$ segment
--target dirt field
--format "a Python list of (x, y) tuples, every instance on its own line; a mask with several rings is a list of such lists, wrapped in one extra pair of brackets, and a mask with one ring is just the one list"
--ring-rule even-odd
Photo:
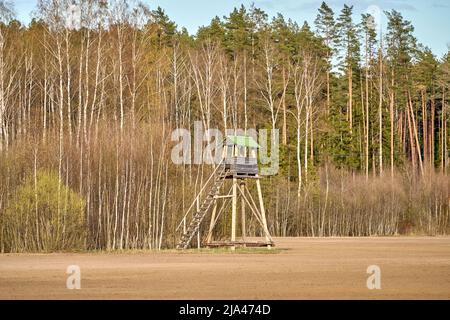
[[(291, 238), (275, 239), (278, 250), (273, 254), (255, 253), (176, 253), (80, 254), (16, 255), (0, 255), (0, 299), (7, 299), (367, 299), (401, 299), (450, 299), (450, 237), (442, 238), (357, 238), (321, 239)], [(66, 290), (67, 265), (79, 265), (81, 269), (81, 290)], [(367, 290), (366, 281), (369, 276), (366, 272), (368, 265), (378, 265), (381, 269), (381, 290)]]

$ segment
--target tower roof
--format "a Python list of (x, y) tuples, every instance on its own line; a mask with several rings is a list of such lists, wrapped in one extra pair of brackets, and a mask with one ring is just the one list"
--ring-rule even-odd
[(259, 145), (252, 137), (248, 136), (239, 136), (236, 135), (232, 136), (227, 136), (226, 142), (227, 140), (227, 145), (235, 145), (247, 147), (252, 148), (257, 148), (261, 147)]

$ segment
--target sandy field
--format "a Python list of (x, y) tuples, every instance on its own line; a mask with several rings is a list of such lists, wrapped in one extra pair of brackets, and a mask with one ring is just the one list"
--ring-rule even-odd
[[(428, 238), (399, 237), (395, 238), (330, 238), (322, 239), (300, 238), (276, 238), (277, 249), (272, 253), (204, 253), (179, 253), (174, 251), (159, 253), (138, 253), (34, 254), (10, 254), (0, 255), (0, 299), (450, 299), (450, 237)], [(78, 265), (81, 270), (81, 290), (68, 290), (66, 286), (66, 270), (69, 265)], [(367, 267), (375, 264), (381, 268), (381, 290), (368, 290), (366, 283), (368, 276)]]

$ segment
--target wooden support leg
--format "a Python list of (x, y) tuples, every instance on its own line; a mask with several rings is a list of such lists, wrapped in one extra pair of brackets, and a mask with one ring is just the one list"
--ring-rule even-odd
[[(245, 200), (243, 196), (241, 196), (241, 220), (242, 234), (242, 238), (244, 243), (244, 247), (245, 247), (246, 235), (246, 219), (245, 204)], [(244, 190), (245, 184), (243, 181), (241, 184), (241, 190)]]
[[(233, 182), (232, 201), (232, 222), (231, 231), (232, 229), (231, 236), (231, 241), (234, 242), (236, 241), (236, 224), (237, 204), (237, 179), (235, 178), (233, 178)], [(235, 251), (235, 247), (234, 244), (231, 248), (231, 250)]]
[[(260, 206), (261, 218), (263, 225), (264, 230), (266, 235), (266, 241), (269, 242), (270, 240), (268, 236), (269, 232), (268, 230), (266, 217), (264, 205), (262, 194), (261, 186), (260, 181), (259, 179), (256, 179), (257, 189)], [(268, 246), (269, 250), (271, 247), (272, 246)]]
[(214, 203), (214, 207), (213, 208), (211, 220), (209, 230), (207, 238), (207, 243), (210, 243), (212, 240), (212, 235), (215, 222), (217, 209), (217, 199)]
[[(201, 246), (200, 227), (197, 232), (197, 249), (200, 249)], [(201, 211), (200, 210), (200, 202), (198, 197), (196, 202), (197, 212)]]

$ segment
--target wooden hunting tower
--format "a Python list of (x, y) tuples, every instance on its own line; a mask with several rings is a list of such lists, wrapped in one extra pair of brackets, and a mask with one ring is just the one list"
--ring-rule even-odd
[[(237, 246), (268, 247), (275, 246), (268, 230), (260, 180), (257, 158), (257, 151), (259, 146), (255, 140), (248, 136), (229, 136), (224, 140), (223, 151), (223, 159), (203, 186), (200, 192), (178, 226), (177, 231), (183, 227), (183, 232), (176, 249), (188, 249), (197, 234), (197, 246), (203, 245), (209, 247), (231, 247), (233, 251)], [(226, 211), (231, 200), (231, 239), (213, 241), (214, 229), (221, 215)], [(246, 229), (246, 208), (249, 208), (261, 228), (265, 241), (248, 241)], [(246, 184), (250, 181), (255, 181), (258, 199), (256, 202)], [(206, 236), (201, 236), (201, 225), (209, 215), (209, 227)], [(241, 237), (237, 240), (237, 220), (239, 199), (241, 218), (240, 227)], [(228, 193), (220, 192), (227, 187), (226, 181), (231, 181)], [(185, 223), (192, 211), (194, 212), (189, 225)], [(209, 189), (209, 193), (205, 194)]]

